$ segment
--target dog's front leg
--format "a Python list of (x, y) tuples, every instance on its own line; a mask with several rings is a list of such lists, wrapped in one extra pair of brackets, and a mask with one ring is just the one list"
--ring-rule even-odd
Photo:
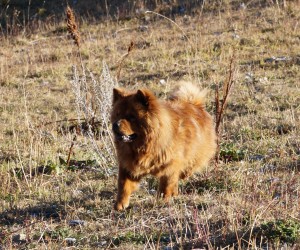
[(122, 210), (128, 207), (131, 193), (135, 191), (138, 187), (139, 182), (141, 178), (133, 178), (126, 170), (121, 167), (119, 167), (118, 186), (117, 203), (116, 201), (115, 208), (117, 211)]

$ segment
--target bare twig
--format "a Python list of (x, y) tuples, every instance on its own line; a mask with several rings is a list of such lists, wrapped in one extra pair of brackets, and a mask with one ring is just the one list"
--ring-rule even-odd
[(229, 67), (229, 71), (227, 80), (225, 81), (223, 85), (222, 97), (220, 100), (220, 92), (219, 87), (220, 86), (216, 85), (215, 92), (215, 115), (216, 123), (215, 130), (217, 137), (217, 149), (215, 161), (216, 165), (216, 167), (219, 161), (220, 141), (220, 126), (222, 121), (223, 115), (224, 115), (227, 103), (229, 94), (234, 82), (235, 64), (234, 66), (235, 58), (235, 54), (234, 52), (230, 60)]
[(152, 11), (145, 11), (145, 14), (154, 14), (163, 18), (164, 18), (169, 21), (177, 27), (182, 33), (185, 38), (186, 38), (190, 45), (192, 45), (192, 43), (189, 39), (185, 32), (184, 31), (176, 22), (165, 16), (156, 12)]
[(135, 45), (133, 41), (131, 41), (131, 42), (126, 53), (123, 55), (122, 56), (120, 60), (119, 60), (117, 73), (116, 76), (117, 80), (121, 79), (120, 78), (120, 75), (123, 64), (126, 58), (127, 58), (134, 48)]
[(65, 119), (53, 121), (51, 121), (41, 124), (37, 126), (36, 127), (36, 128), (40, 128), (40, 127), (49, 125), (54, 124), (66, 122), (73, 122), (78, 121), (82, 120), (80, 121), (84, 121), (87, 119), (83, 118), (72, 118), (68, 119)]
[(77, 138), (76, 134), (73, 138), (73, 139), (71, 143), (71, 147), (70, 145), (67, 161), (67, 166), (69, 166), (70, 162), (71, 155), (73, 150), (74, 145)]

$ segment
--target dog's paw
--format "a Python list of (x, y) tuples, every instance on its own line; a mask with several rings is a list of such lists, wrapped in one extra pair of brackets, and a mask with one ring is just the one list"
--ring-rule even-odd
[(118, 201), (117, 203), (116, 201), (114, 208), (116, 209), (114, 210), (120, 211), (126, 209), (129, 205), (129, 201), (125, 202), (126, 201)]

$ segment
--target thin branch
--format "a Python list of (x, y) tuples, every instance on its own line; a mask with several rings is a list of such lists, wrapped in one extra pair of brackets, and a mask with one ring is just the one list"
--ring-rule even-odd
[(215, 160), (215, 164), (216, 168), (217, 168), (219, 160), (220, 142), (220, 130), (221, 124), (225, 111), (229, 95), (231, 90), (234, 83), (234, 78), (235, 68), (234, 64), (235, 60), (235, 54), (233, 51), (233, 54), (230, 60), (229, 67), (229, 71), (227, 80), (223, 83), (222, 99), (220, 99), (220, 92), (219, 87), (216, 83), (215, 94), (215, 113), (216, 125), (215, 130), (217, 137), (217, 150)]
[(74, 145), (77, 138), (76, 134), (73, 138), (73, 139), (71, 143), (71, 147), (70, 145), (67, 161), (67, 166), (69, 166), (70, 162), (71, 155), (73, 150)]
[(127, 58), (134, 48), (135, 45), (133, 41), (132, 40), (128, 48), (127, 53), (124, 54), (121, 58), (118, 64), (118, 68), (116, 76), (117, 80), (121, 79), (120, 78), (120, 75), (123, 64), (126, 58)]
[(217, 134), (219, 134), (220, 126), (225, 110), (227, 103), (228, 97), (230, 93), (230, 91), (234, 83), (233, 77), (234, 77), (235, 68), (234, 65), (235, 56), (234, 53), (230, 60), (229, 68), (229, 72), (227, 81), (224, 82), (223, 87), (222, 99), (220, 99), (219, 88), (216, 84), (215, 102), (216, 100), (216, 127), (215, 129)]
[(145, 11), (145, 14), (154, 14), (158, 16), (162, 17), (166, 19), (176, 26), (183, 34), (186, 39), (187, 39), (191, 46), (192, 44), (188, 37), (182, 28), (175, 22), (169, 18), (163, 15), (153, 11)]

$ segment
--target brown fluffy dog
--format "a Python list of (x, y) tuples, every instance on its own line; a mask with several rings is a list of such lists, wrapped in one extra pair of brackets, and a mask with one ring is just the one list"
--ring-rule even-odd
[(117, 201), (115, 207), (118, 211), (125, 208), (129, 205), (129, 199), (132, 192), (136, 189), (141, 178), (148, 174), (154, 175), (159, 178), (159, 194), (163, 194), (165, 200), (178, 194), (178, 181), (189, 176), (194, 172), (203, 169), (214, 155), (216, 147), (216, 139), (212, 117), (205, 110), (204, 104), (205, 96), (205, 91), (201, 91), (193, 84), (186, 82), (182, 82), (172, 93), (169, 100), (165, 101), (157, 99), (152, 92), (146, 89), (142, 89), (134, 92), (118, 89), (113, 89), (113, 108), (111, 116), (119, 165), (118, 190)]

